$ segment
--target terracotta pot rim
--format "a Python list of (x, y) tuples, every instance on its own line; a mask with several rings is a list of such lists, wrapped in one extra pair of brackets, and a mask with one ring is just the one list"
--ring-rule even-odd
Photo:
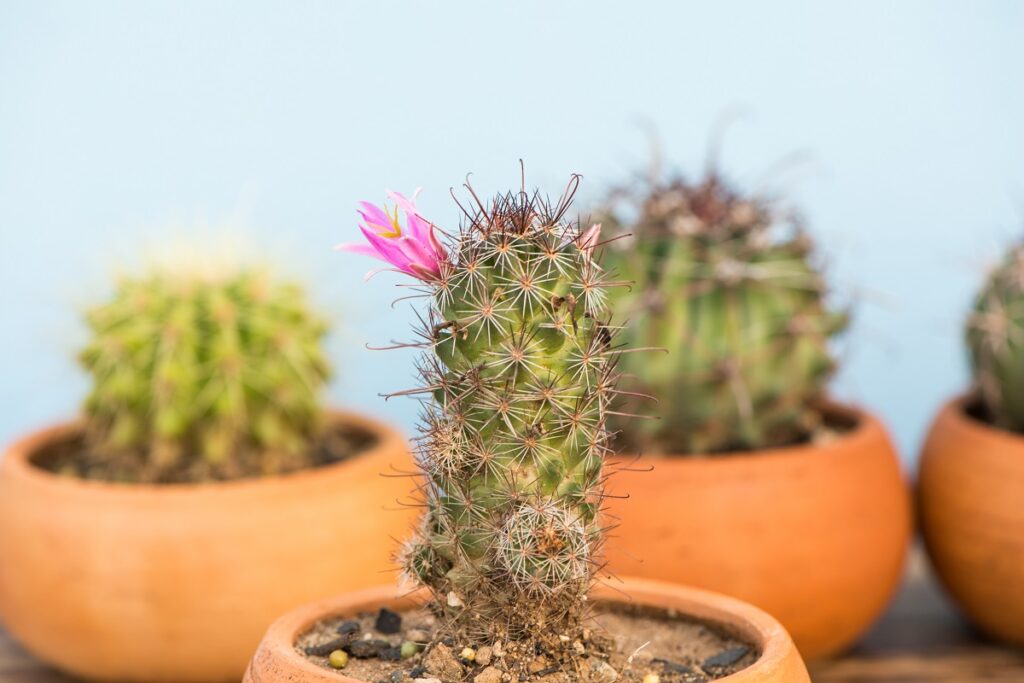
[(943, 404), (940, 410), (938, 419), (943, 419), (948, 421), (958, 429), (976, 437), (985, 438), (997, 438), (1003, 440), (1017, 441), (1024, 449), (1024, 434), (1019, 433), (993, 424), (972, 415), (967, 410), (970, 404), (980, 399), (973, 391), (966, 391), (956, 395)]
[(66, 489), (80, 495), (94, 495), (106, 498), (120, 496), (128, 497), (147, 496), (182, 497), (231, 492), (247, 492), (261, 495), (271, 490), (299, 486), (310, 479), (340, 472), (356, 464), (391, 453), (397, 448), (406, 449), (405, 439), (397, 430), (381, 420), (359, 413), (343, 409), (329, 408), (324, 411), (332, 421), (351, 425), (369, 432), (378, 439), (374, 445), (342, 461), (283, 474), (222, 481), (188, 483), (142, 484), (83, 479), (58, 475), (35, 465), (30, 461), (40, 448), (49, 443), (72, 434), (81, 429), (81, 419), (70, 419), (39, 428), (14, 440), (7, 448), (0, 462), (0, 469), (6, 470), (10, 476), (29, 481), (37, 485)]
[(732, 462), (758, 461), (780, 457), (792, 457), (800, 455), (826, 455), (858, 449), (861, 444), (869, 443), (886, 434), (885, 428), (880, 419), (867, 409), (856, 404), (827, 399), (821, 402), (822, 412), (827, 416), (833, 416), (853, 421), (854, 425), (850, 429), (840, 432), (836, 438), (825, 443), (815, 443), (809, 442), (751, 450), (718, 452), (706, 454), (698, 453), (639, 453), (640, 458), (653, 460), (710, 464), (720, 464)]
[[(795, 651), (790, 636), (775, 619), (760, 609), (742, 601), (712, 592), (655, 580), (625, 577), (614, 580), (613, 584), (596, 584), (591, 593), (598, 603), (631, 604), (676, 610), (681, 616), (712, 624), (726, 631), (740, 636), (760, 648), (761, 654), (750, 666), (719, 680), (723, 682), (757, 680), (758, 675), (779, 670)], [(320, 620), (376, 609), (384, 605), (422, 603), (427, 597), (426, 589), (400, 594), (392, 584), (344, 594), (297, 608), (281, 617), (270, 626), (252, 661), (264, 656), (287, 657), (290, 667), (298, 672), (340, 683), (366, 683), (337, 672), (333, 672), (318, 666), (296, 652), (293, 646), (300, 635)]]

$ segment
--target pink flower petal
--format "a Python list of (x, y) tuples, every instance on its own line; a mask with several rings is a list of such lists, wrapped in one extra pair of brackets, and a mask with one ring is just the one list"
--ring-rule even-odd
[[(360, 202), (360, 208), (356, 210), (364, 221), (358, 226), (368, 244), (347, 243), (336, 246), (338, 250), (362, 254), (387, 262), (399, 271), (424, 280), (435, 280), (440, 274), (442, 261), (447, 260), (447, 253), (435, 233), (434, 226), (419, 214), (414, 202), (400, 193), (388, 191), (387, 195), (395, 203), (394, 214), (389, 213), (387, 205), (381, 207), (369, 202)], [(405, 214), (405, 230), (398, 223), (397, 213), (401, 209)], [(386, 269), (373, 270), (367, 277), (371, 276)]]
[(382, 228), (378, 232), (382, 230), (386, 232), (392, 232), (393, 230), (391, 219), (383, 209), (369, 202), (364, 201), (359, 203), (362, 208), (358, 212), (362, 217), (366, 223), (376, 228)]
[(417, 240), (425, 243), (428, 242), (428, 233), (430, 229), (430, 223), (417, 214), (407, 214), (407, 224), (409, 228), (408, 233)]
[(438, 239), (436, 233), (433, 223), (428, 228), (428, 240), (438, 260), (443, 260), (447, 259), (447, 253), (445, 249)]
[(595, 223), (580, 236), (577, 242), (577, 246), (589, 256), (592, 256), (593, 252), (599, 241), (599, 237), (602, 225), (600, 223)]
[(418, 215), (418, 210), (415, 205), (415, 203), (407, 198), (402, 194), (398, 192), (387, 190), (387, 196), (393, 201), (406, 213), (412, 215)]
[(387, 195), (406, 215), (406, 222), (408, 226), (408, 232), (417, 239), (425, 242), (427, 239), (427, 233), (430, 223), (421, 216), (414, 202), (406, 197), (401, 193), (388, 190)]
[(439, 274), (415, 263), (410, 265), (411, 274), (420, 279), (427, 281), (436, 279)]
[(398, 244), (397, 240), (381, 237), (370, 230), (361, 226), (360, 229), (368, 241), (380, 255), (382, 259), (401, 269), (407, 268), (409, 261), (408, 257), (404, 255)]
[(343, 243), (335, 246), (334, 249), (338, 251), (354, 253), (379, 259), (384, 260), (377, 250), (372, 246), (368, 244), (358, 243)]
[(403, 252), (409, 259), (410, 263), (420, 266), (429, 271), (435, 274), (439, 273), (436, 256), (430, 250), (428, 245), (421, 242), (410, 237), (404, 237), (399, 240), (399, 245)]

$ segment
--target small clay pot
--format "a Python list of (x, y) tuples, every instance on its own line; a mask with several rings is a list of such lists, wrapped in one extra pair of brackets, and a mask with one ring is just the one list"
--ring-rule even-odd
[(70, 422), (29, 435), (11, 446), (0, 464), (0, 618), (14, 639), (40, 659), (71, 674), (95, 680), (180, 683), (238, 680), (267, 625), (285, 609), (350, 588), (362, 588), (389, 580), (394, 540), (408, 533), (414, 513), (395, 503), (412, 488), (408, 478), (381, 476), (415, 469), (404, 438), (384, 424), (353, 414), (334, 413), (332, 419), (375, 436), (376, 446), (340, 463), (276, 477), (207, 484), (135, 485), (88, 481), (56, 475), (33, 465), (32, 459), (49, 445), (75, 437), (81, 426)]
[(853, 643), (883, 611), (900, 583), (912, 528), (910, 493), (893, 446), (881, 423), (866, 412), (830, 403), (825, 409), (830, 422), (849, 428), (827, 443), (701, 457), (683, 456), (624, 458), (609, 481), (610, 498), (606, 502), (612, 524), (618, 523), (606, 545), (611, 572), (667, 580), (719, 592), (750, 602), (776, 617), (787, 628), (805, 659), (819, 658), (837, 653)]
[(919, 466), (918, 499), (921, 528), (928, 554), (944, 586), (970, 619), (993, 637), (1024, 646), (1024, 437), (988, 424), (970, 414), (974, 398), (962, 396), (946, 404), (935, 419), (925, 443)]
[[(805, 666), (790, 637), (777, 621), (760, 610), (737, 600), (705, 591), (648, 580), (626, 579), (611, 586), (595, 586), (590, 598), (603, 604), (623, 604), (673, 610), (689, 618), (714, 624), (757, 647), (762, 654), (751, 666), (719, 680), (724, 683), (811, 683)], [(319, 621), (334, 617), (353, 616), (362, 612), (372, 612), (384, 607), (395, 610), (408, 609), (423, 603), (427, 596), (423, 591), (408, 595), (388, 586), (344, 595), (298, 608), (276, 621), (270, 628), (255, 653), (242, 683), (365, 683), (342, 674), (319, 667), (298, 653), (295, 644), (299, 636)]]

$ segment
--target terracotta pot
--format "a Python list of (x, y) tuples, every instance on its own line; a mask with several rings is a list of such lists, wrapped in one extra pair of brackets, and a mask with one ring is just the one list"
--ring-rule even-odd
[(919, 465), (918, 500), (922, 532), (927, 550), (943, 584), (971, 620), (994, 637), (1024, 646), (1024, 437), (989, 425), (965, 412), (972, 399), (960, 396), (941, 409), (928, 435)]
[(404, 439), (386, 425), (355, 415), (337, 413), (334, 418), (377, 435), (379, 444), (360, 455), (338, 464), (273, 478), (195, 485), (123, 485), (60, 477), (34, 466), (30, 460), (46, 445), (76, 435), (79, 425), (68, 423), (35, 433), (13, 444), (0, 464), (0, 618), (14, 638), (40, 659), (77, 676), (112, 681), (237, 681), (267, 625), (285, 609), (347, 589), (366, 587), (388, 579), (394, 542), (411, 528), (412, 511), (381, 512), (381, 507), (400, 508), (394, 501), (410, 492), (410, 480), (380, 474), (414, 468)]
[[(760, 658), (746, 669), (718, 680), (724, 683), (811, 683), (802, 660), (789, 636), (776, 620), (760, 610), (737, 600), (701, 590), (641, 579), (625, 579), (612, 586), (596, 586), (590, 596), (599, 603), (636, 605), (675, 610), (694, 619), (714, 623), (756, 646), (761, 652)], [(386, 607), (403, 610), (423, 603), (426, 593), (403, 594), (392, 585), (344, 595), (298, 608), (276, 621), (270, 628), (255, 653), (242, 683), (364, 683), (339, 673), (321, 668), (298, 654), (294, 646), (297, 638), (314, 624), (326, 618), (351, 615)]]
[(910, 496), (893, 446), (880, 422), (866, 412), (831, 404), (827, 409), (833, 419), (852, 427), (831, 443), (704, 457), (644, 457), (625, 463), (609, 480), (610, 493), (624, 498), (610, 498), (606, 505), (618, 524), (607, 544), (610, 568), (615, 573), (661, 579), (721, 592), (752, 603), (776, 617), (788, 629), (803, 656), (809, 659), (837, 653), (855, 641), (883, 611), (900, 582), (912, 528)]

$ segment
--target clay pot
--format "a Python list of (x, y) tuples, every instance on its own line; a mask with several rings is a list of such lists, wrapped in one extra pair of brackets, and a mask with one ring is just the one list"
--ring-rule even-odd
[(826, 409), (831, 421), (851, 428), (829, 443), (704, 457), (645, 457), (623, 462), (609, 481), (610, 497), (606, 503), (615, 527), (607, 544), (610, 567), (614, 573), (673, 581), (727, 594), (754, 604), (776, 617), (791, 634), (803, 656), (810, 659), (837, 653), (855, 641), (883, 611), (899, 584), (912, 529), (910, 496), (894, 448), (881, 423), (870, 414), (831, 403)]
[[(596, 586), (590, 596), (599, 603), (639, 605), (663, 609), (673, 609), (691, 618), (715, 624), (756, 646), (762, 654), (755, 663), (743, 670), (719, 680), (723, 683), (811, 683), (802, 660), (786, 631), (771, 617), (758, 609), (737, 600), (705, 591), (648, 580), (626, 579), (611, 586)], [(352, 615), (385, 607), (397, 610), (410, 608), (423, 603), (427, 594), (419, 592), (409, 595), (389, 586), (344, 595), (298, 608), (276, 621), (270, 628), (255, 653), (242, 683), (364, 683), (339, 673), (321, 668), (297, 653), (294, 645), (298, 637), (316, 623), (327, 618)]]
[(970, 619), (992, 636), (1019, 645), (1024, 645), (1024, 437), (989, 425), (967, 413), (973, 399), (960, 396), (944, 406), (939, 413), (926, 440), (919, 466), (918, 485), (918, 505), (923, 536), (929, 556), (944, 586)]
[(388, 579), (394, 540), (408, 533), (414, 513), (394, 503), (411, 490), (409, 479), (380, 475), (414, 469), (404, 438), (385, 425), (356, 415), (337, 413), (332, 418), (375, 435), (379, 442), (369, 450), (341, 463), (278, 477), (197, 485), (123, 485), (61, 477), (34, 466), (31, 459), (49, 444), (76, 436), (80, 427), (72, 422), (40, 431), (13, 444), (0, 464), (0, 618), (12, 636), (39, 659), (78, 676), (106, 681), (237, 681), (267, 625), (285, 609), (347, 589), (366, 587)]

